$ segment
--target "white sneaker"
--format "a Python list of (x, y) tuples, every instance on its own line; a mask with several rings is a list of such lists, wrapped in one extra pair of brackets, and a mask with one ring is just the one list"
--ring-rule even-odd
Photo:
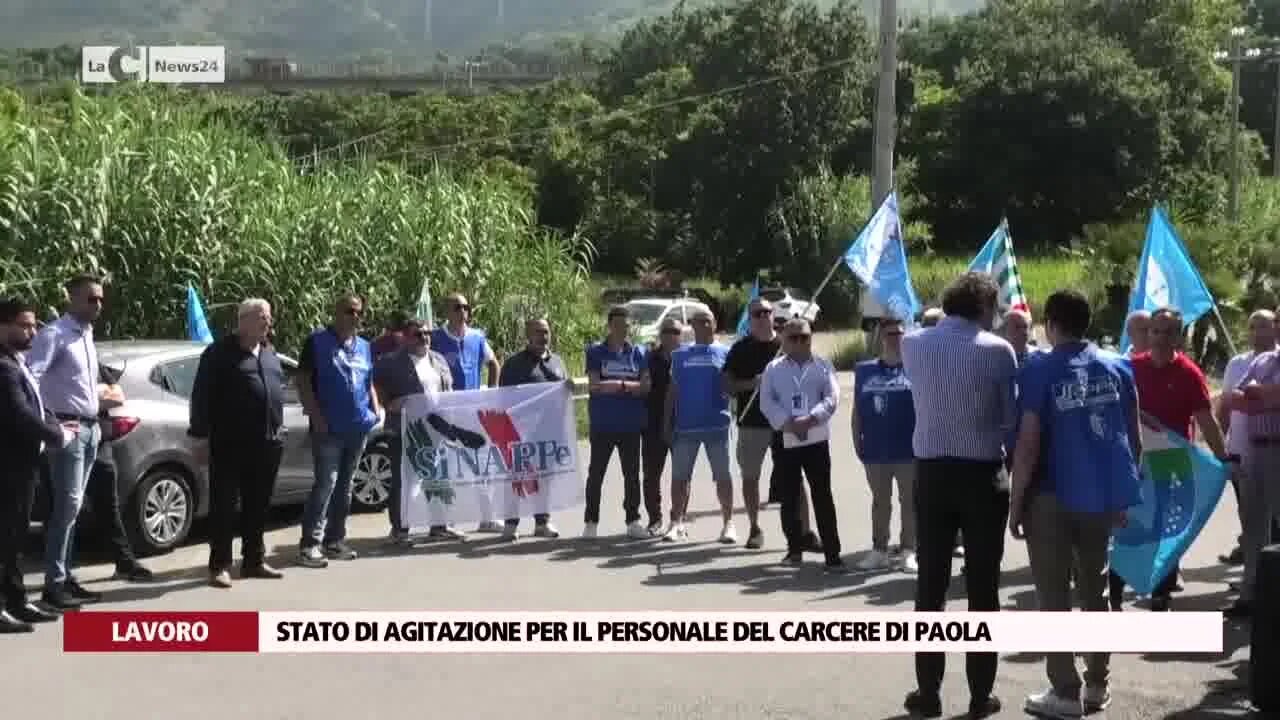
[(447, 539), (464, 540), (468, 537), (465, 532), (458, 530), (452, 526), (447, 526), (442, 528), (436, 528), (429, 531), (429, 537), (435, 539)]
[(719, 537), (719, 542), (723, 544), (735, 544), (738, 542), (738, 538), (734, 524), (732, 521), (725, 524)]
[(540, 524), (535, 527), (534, 534), (535, 537), (544, 538), (560, 538), (560, 533), (556, 527), (549, 522), (544, 524)]
[(873, 571), (886, 569), (890, 567), (890, 560), (888, 554), (882, 551), (873, 549), (855, 564), (856, 569), (863, 571)]
[(1084, 713), (1083, 703), (1080, 699), (1073, 700), (1061, 697), (1051, 690), (1027, 696), (1024, 706), (1026, 712), (1043, 717), (1068, 720), (1081, 717)]
[(479, 533), (500, 533), (504, 532), (504, 524), (491, 520), (479, 523), (476, 532)]
[(1111, 704), (1111, 696), (1108, 688), (1104, 686), (1093, 686), (1087, 685), (1084, 689), (1082, 697), (1083, 705), (1086, 712), (1091, 713), (1097, 712), (1105, 709)]
[(598, 537), (598, 523), (585, 523), (581, 537), (584, 539), (594, 539)]
[(320, 546), (316, 545), (300, 550), (298, 562), (301, 566), (311, 568), (324, 568), (328, 566), (328, 561), (324, 555)]
[(903, 553), (901, 564), (902, 572), (909, 574), (917, 574), (919, 570), (918, 562), (916, 553), (912, 551), (907, 551)]
[(687, 531), (683, 523), (672, 523), (665, 534), (663, 535), (662, 540), (666, 542), (676, 542), (687, 538)]
[(641, 521), (634, 521), (627, 526), (626, 535), (632, 539), (647, 539), (650, 537), (646, 526)]
[(513, 541), (518, 538), (518, 526), (514, 525), (504, 525), (502, 532), (502, 537), (504, 540)]

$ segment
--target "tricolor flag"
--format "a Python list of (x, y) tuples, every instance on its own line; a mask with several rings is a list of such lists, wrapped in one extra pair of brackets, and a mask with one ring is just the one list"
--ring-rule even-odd
[(1001, 315), (1011, 310), (1030, 310), (1014, 255), (1007, 219), (1003, 219), (969, 266), (969, 271), (989, 273), (995, 279), (1001, 290), (1000, 299)]
[(435, 325), (433, 313), (432, 299), (430, 291), (429, 278), (424, 277), (415, 309), (415, 314), (417, 318), (425, 322), (428, 329), (434, 328)]

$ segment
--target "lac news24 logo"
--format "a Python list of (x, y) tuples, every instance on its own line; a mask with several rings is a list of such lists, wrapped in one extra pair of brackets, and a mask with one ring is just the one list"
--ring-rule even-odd
[(84, 46), (82, 50), (81, 77), (82, 83), (105, 84), (132, 82), (145, 82), (175, 84), (212, 84), (225, 82), (225, 48), (220, 46), (138, 46), (129, 48), (114, 46)]

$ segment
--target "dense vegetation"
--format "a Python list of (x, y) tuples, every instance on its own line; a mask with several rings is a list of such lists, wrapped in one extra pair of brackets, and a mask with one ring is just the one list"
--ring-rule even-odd
[[(567, 316), (571, 337), (590, 303), (579, 294), (578, 270), (662, 279), (662, 266), (723, 283), (729, 309), (756, 274), (812, 289), (870, 213), (868, 180), (875, 55), (869, 24), (854, 4), (825, 8), (792, 0), (743, 0), (730, 6), (682, 8), (635, 26), (600, 60), (600, 74), (588, 85), (564, 81), (525, 92), (472, 97), (294, 96), (235, 97), (147, 90), (90, 100), (66, 88), (11, 100), (0, 170), (0, 242), (20, 248), (0, 271), (0, 285), (12, 284), (20, 268), (49, 303), (55, 297), (50, 280), (87, 255), (105, 268), (143, 284), (128, 331), (175, 331), (180, 286), (192, 278), (217, 298), (261, 289), (281, 292), (303, 324), (319, 320), (329, 291), (350, 283), (369, 290), (379, 306), (410, 304), (425, 271), (436, 288), (462, 286), (487, 307), (484, 323), (513, 332), (501, 307), (513, 288)], [(1225, 112), (1230, 76), (1212, 59), (1236, 22), (1248, 22), (1259, 39), (1274, 31), (1267, 15), (1244, 16), (1236, 0), (993, 0), (977, 15), (908, 25), (903, 36), (898, 186), (908, 218), (909, 254), (917, 267), (954, 268), (972, 256), (1002, 215), (1008, 214), (1019, 254), (1077, 266), (1076, 283), (1109, 307), (1098, 332), (1114, 334), (1152, 202), (1167, 203), (1230, 321), (1257, 304), (1277, 302), (1272, 281), (1280, 267), (1280, 191), (1258, 177), (1268, 149), (1256, 131), (1239, 133), (1245, 213), (1237, 226), (1225, 219), (1230, 128)], [(851, 321), (856, 289), (845, 271), (819, 301), (830, 320)], [(943, 273), (920, 271), (921, 295), (931, 300)], [(238, 248), (263, 248), (268, 261), (237, 257)]]
[[(254, 4), (224, 0), (100, 0), (8, 0), (0, 10), (0, 47), (45, 47), (90, 44), (201, 42), (224, 44), (237, 51), (283, 53), (312, 62), (334, 62), (354, 58), (432, 58), (439, 52), (470, 54), (495, 42), (521, 46), (544, 46), (566, 38), (595, 37), (604, 40), (614, 40), (638, 21), (670, 13), (681, 0), (361, 0), (353, 3), (330, 0), (263, 0)], [(968, 12), (980, 6), (981, 0), (901, 0), (900, 5), (908, 17), (931, 11), (939, 15)], [(858, 9), (878, 11), (878, 0), (861, 0)], [(690, 6), (708, 6), (720, 0), (686, 0)], [(431, 7), (431, 34), (427, 35), (426, 10)]]

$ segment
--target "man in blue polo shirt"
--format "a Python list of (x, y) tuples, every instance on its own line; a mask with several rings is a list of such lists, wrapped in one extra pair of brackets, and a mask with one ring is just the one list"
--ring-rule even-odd
[(589, 347), (585, 356), (589, 383), (590, 458), (586, 482), (586, 501), (583, 538), (597, 538), (602, 487), (605, 473), (614, 450), (618, 451), (624, 482), (624, 510), (628, 538), (641, 539), (649, 537), (648, 530), (640, 519), (641, 486), (640, 481), (640, 463), (641, 435), (649, 419), (646, 401), (650, 383), (644, 350), (630, 341), (630, 316), (626, 306), (615, 306), (607, 313), (607, 339)]
[[(882, 347), (879, 358), (859, 363), (855, 369), (855, 410), (852, 418), (855, 453), (863, 464), (872, 495), (872, 550), (855, 565), (860, 571), (885, 570), (897, 559), (907, 573), (915, 573), (918, 569), (915, 551), (915, 530), (913, 496), (915, 469), (912, 442), (915, 424), (915, 414), (910, 382), (903, 372), (900, 348), (905, 326), (900, 319), (890, 317), (879, 320)], [(889, 544), (892, 513), (893, 485), (896, 478), (900, 512), (900, 543), (896, 553), (891, 554)]]
[[(430, 344), (432, 349), (442, 355), (448, 363), (453, 375), (453, 390), (458, 391), (481, 389), (482, 385), (481, 370), (487, 370), (489, 388), (499, 386), (500, 368), (498, 360), (483, 331), (470, 326), (471, 306), (461, 293), (453, 293), (446, 298), (447, 318), (445, 324), (433, 331)], [(478, 524), (477, 533), (501, 533), (505, 526), (498, 521), (489, 496), (481, 493), (483, 520)]]
[(304, 509), (299, 563), (306, 567), (321, 568), (327, 566), (328, 558), (354, 560), (357, 553), (345, 543), (346, 524), (350, 511), (353, 473), (362, 455), (369, 433), (382, 421), (382, 411), (372, 381), (373, 360), (370, 343), (357, 335), (364, 311), (363, 302), (356, 294), (346, 294), (337, 301), (332, 325), (311, 334), (305, 343), (300, 358), (299, 397), (309, 418), (315, 480)]
[(736, 544), (737, 536), (733, 521), (733, 490), (729, 451), (730, 422), (729, 397), (720, 379), (729, 349), (715, 341), (715, 321), (709, 310), (697, 310), (690, 319), (695, 338), (693, 343), (674, 350), (671, 361), (671, 388), (667, 395), (668, 436), (671, 440), (673, 522), (664, 537), (665, 542), (689, 539), (685, 522), (693, 472), (700, 446), (705, 449), (721, 509), (723, 525), (719, 540), (723, 544)]
[[(1046, 331), (1054, 351), (1031, 356), (1019, 374), (1020, 427), (1015, 454), (1008, 526), (1016, 539), (1026, 538), (1040, 611), (1071, 611), (1073, 569), (1083, 611), (1107, 612), (1108, 552), (1113, 529), (1124, 524), (1127, 509), (1141, 503), (1138, 462), (1141, 455), (1138, 398), (1132, 367), (1125, 359), (1082, 339), (1092, 320), (1090, 306), (1082, 294), (1068, 289), (1051, 294), (1045, 305)], [(1045, 660), (1051, 689), (1028, 697), (1024, 706), (1028, 713), (1050, 717), (1075, 717), (1104, 708), (1109, 702), (1109, 653), (1087, 654), (1083, 688), (1073, 653), (1050, 653)]]

